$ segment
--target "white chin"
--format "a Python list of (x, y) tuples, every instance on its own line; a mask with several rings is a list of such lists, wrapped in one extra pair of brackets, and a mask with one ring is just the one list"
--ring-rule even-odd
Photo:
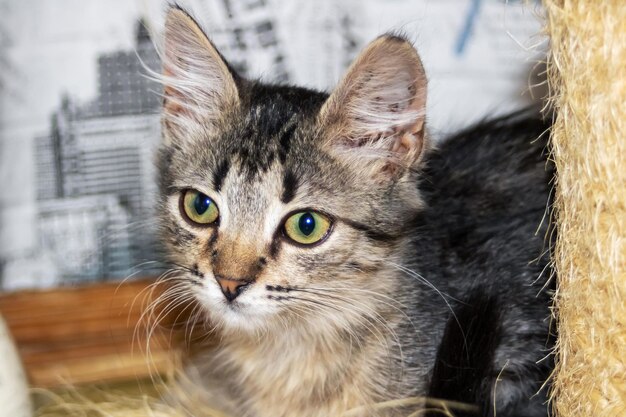
[(203, 300), (205, 306), (209, 311), (211, 318), (225, 330), (253, 332), (268, 328), (272, 320), (272, 309), (242, 300), (236, 300), (230, 303), (223, 299), (212, 299), (208, 300)]
[(278, 311), (278, 307), (268, 302), (265, 292), (261, 287), (251, 288), (231, 302), (227, 301), (217, 286), (208, 285), (194, 295), (208, 311), (212, 321), (221, 328), (226, 331), (259, 332), (272, 327), (271, 324), (276, 322), (277, 318), (275, 316)]

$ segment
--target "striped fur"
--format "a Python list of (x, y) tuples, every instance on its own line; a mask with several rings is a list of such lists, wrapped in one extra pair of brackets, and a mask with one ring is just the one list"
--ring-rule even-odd
[[(499, 408), (498, 416), (512, 416), (531, 402), (550, 366), (537, 364), (547, 340), (548, 297), (542, 290), (541, 271), (548, 267), (542, 254), (542, 237), (535, 234), (548, 201), (548, 173), (540, 141), (534, 141), (545, 127), (540, 121), (515, 116), (465, 132), (438, 151), (430, 149), (425, 133), (426, 78), (419, 57), (409, 42), (398, 36), (381, 36), (366, 48), (331, 95), (291, 86), (272, 86), (240, 78), (223, 59), (194, 21), (181, 9), (171, 9), (166, 22), (164, 76), (164, 141), (159, 153), (162, 240), (168, 246), (170, 260), (183, 272), (177, 277), (174, 304), (188, 298), (198, 299), (201, 308), (194, 316), (217, 334), (218, 345), (198, 345), (188, 367), (192, 382), (188, 391), (238, 417), (335, 417), (354, 407), (366, 407), (360, 416), (401, 416), (405, 409), (374, 411), (371, 404), (430, 392), (452, 398), (458, 393), (441, 387), (451, 372), (436, 357), (451, 358), (461, 346), (464, 325), (499, 331), (483, 354), (472, 352), (470, 366), (481, 366), (476, 372), (462, 372), (454, 384), (476, 387), (479, 392), (460, 392), (461, 400), (479, 403), (486, 415), (494, 403)], [(330, 234), (320, 245), (292, 245), (281, 230), (286, 217), (298, 209), (324, 212), (333, 222)], [(219, 225), (198, 228), (185, 221), (180, 211), (181, 192), (193, 188), (211, 197), (220, 209)], [(253, 282), (232, 302), (226, 301), (215, 278), (217, 274)], [(492, 327), (473, 317), (497, 308), (468, 308), (467, 304), (488, 301), (499, 309)], [(502, 391), (492, 390), (497, 373), (506, 366)], [(451, 342), (440, 349), (440, 340)]]

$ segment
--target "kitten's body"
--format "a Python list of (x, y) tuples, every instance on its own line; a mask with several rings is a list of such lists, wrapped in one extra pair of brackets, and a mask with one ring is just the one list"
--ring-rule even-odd
[[(544, 287), (548, 276), (547, 205), (552, 171), (546, 160), (545, 123), (528, 112), (478, 125), (445, 140), (438, 149), (428, 155), (420, 187), (426, 205), (407, 226), (406, 236), (411, 242), (402, 256), (377, 272), (381, 280), (397, 279), (400, 283), (389, 299), (382, 300), (389, 308), (380, 313), (389, 329), (374, 320), (369, 324), (377, 330), (363, 331), (361, 341), (349, 333), (329, 338), (322, 323), (317, 334), (314, 328), (284, 328), (279, 334), (227, 335), (196, 357), (192, 365), (200, 372), (210, 404), (218, 404), (230, 397), (228, 409), (237, 416), (337, 416), (346, 410), (373, 402), (423, 395), (479, 404), (489, 411), (495, 398), (489, 394), (496, 389), (499, 416), (539, 416), (546, 415), (545, 390), (535, 396), (550, 373), (548, 325), (549, 293)], [(332, 295), (321, 294), (321, 300), (332, 300)], [(443, 335), (450, 346), (441, 348)], [(519, 413), (507, 414), (509, 405)], [(279, 295), (293, 294), (285, 288)]]
[[(427, 208), (419, 222), (427, 233), (416, 230), (416, 248), (424, 247), (433, 248), (429, 258), (418, 256), (410, 260), (411, 268), (418, 271), (442, 292), (446, 292), (462, 303), (452, 301), (456, 315), (448, 315), (445, 334), (440, 346), (430, 394), (434, 396), (481, 404), (482, 408), (501, 415), (537, 416), (547, 414), (546, 391), (537, 392), (547, 379), (552, 365), (549, 355), (552, 344), (549, 335), (550, 316), (547, 308), (550, 304), (551, 270), (549, 266), (549, 251), (551, 244), (549, 205), (553, 167), (547, 160), (547, 125), (531, 112), (524, 112), (474, 126), (448, 139), (429, 162), (426, 174), (431, 183), (422, 182)], [(446, 314), (439, 299), (425, 296), (418, 305)]]
[[(384, 36), (370, 45), (331, 96), (303, 89), (269, 86), (237, 78), (190, 18), (176, 9), (169, 15), (166, 43), (166, 97), (164, 117), (165, 142), (160, 154), (163, 236), (174, 262), (186, 271), (179, 288), (201, 300), (220, 343), (205, 347), (191, 360), (195, 383), (209, 402), (238, 417), (334, 417), (356, 407), (367, 407), (360, 415), (400, 415), (407, 410), (384, 409), (377, 414), (368, 406), (381, 401), (428, 395), (478, 404), (484, 416), (496, 410), (498, 416), (545, 416), (541, 395), (531, 398), (548, 376), (550, 365), (537, 363), (548, 353), (549, 297), (542, 289), (548, 275), (545, 243), (550, 170), (545, 161), (545, 142), (536, 139), (547, 129), (540, 121), (516, 116), (481, 125), (443, 143), (439, 150), (428, 151), (424, 136), (425, 75), (415, 51), (404, 39)], [(320, 212), (333, 221), (324, 238), (312, 245), (295, 244), (285, 233), (284, 221), (295, 211)], [(206, 194), (219, 208), (219, 221), (209, 225), (194, 224), (182, 214), (184, 197), (189, 189)], [(207, 86), (194, 80), (203, 74), (213, 81)]]

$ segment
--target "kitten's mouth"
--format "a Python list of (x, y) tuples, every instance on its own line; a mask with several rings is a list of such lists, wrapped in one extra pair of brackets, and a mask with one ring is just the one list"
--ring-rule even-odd
[(247, 303), (239, 301), (228, 302), (224, 301), (221, 305), (219, 314), (222, 322), (225, 328), (238, 331), (242, 330), (247, 331), (255, 331), (266, 326), (267, 324), (267, 318), (255, 308)]
[(235, 300), (231, 301), (224, 300), (223, 304), (225, 308), (229, 311), (233, 311), (242, 313), (243, 315), (245, 312), (245, 306), (240, 302)]
[[(270, 305), (262, 299), (264, 298), (262, 288), (258, 287), (253, 284), (248, 284), (237, 289), (231, 288), (223, 288), (215, 278), (212, 284), (207, 280), (204, 289), (197, 293), (197, 297), (208, 311), (209, 315), (216, 324), (220, 323), (226, 328), (237, 330), (247, 330), (254, 331), (267, 325), (268, 316), (273, 314), (275, 310), (274, 306)], [(232, 291), (238, 291), (236, 294)]]

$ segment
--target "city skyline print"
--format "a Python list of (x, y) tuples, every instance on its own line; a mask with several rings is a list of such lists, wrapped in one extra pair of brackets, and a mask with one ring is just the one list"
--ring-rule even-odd
[(70, 96), (62, 96), (60, 106), (52, 115), (49, 134), (35, 138), (38, 234), (41, 252), (47, 254), (63, 280), (89, 281), (125, 277), (133, 266), (157, 259), (144, 259), (145, 255), (155, 253), (155, 231), (149, 221), (153, 215), (154, 173), (152, 167), (152, 155), (159, 141), (159, 85), (148, 77), (146, 72), (160, 70), (159, 56), (142, 21), (136, 23), (136, 44), (134, 50), (114, 52), (98, 56), (98, 94), (93, 100), (83, 104), (75, 103)]

